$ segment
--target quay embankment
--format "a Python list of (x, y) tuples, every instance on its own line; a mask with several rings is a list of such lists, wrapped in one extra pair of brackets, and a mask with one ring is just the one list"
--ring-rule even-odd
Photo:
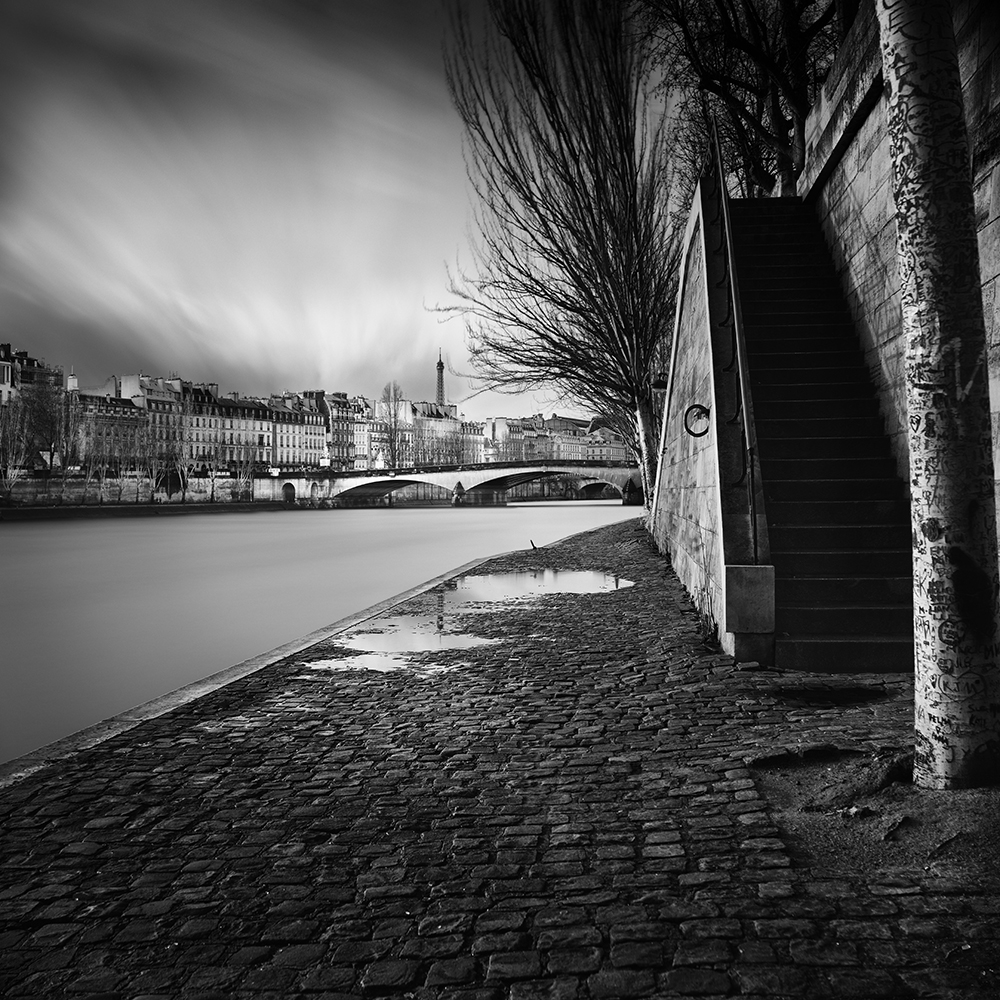
[[(460, 583), (446, 579), (404, 601), (0, 788), (0, 990), (9, 997), (409, 997), (472, 1000), (649, 997), (995, 997), (1000, 987), (1000, 889), (985, 823), (947, 833), (921, 794), (895, 778), (911, 738), (912, 684), (908, 675), (778, 673), (735, 662), (713, 644), (685, 593), (636, 520), (482, 562), (475, 575), (602, 571), (620, 584), (602, 592), (558, 592), (456, 605), (449, 597)], [(402, 653), (390, 641), (402, 618), (433, 623), (423, 648)], [(949, 807), (969, 820), (982, 794), (950, 793)], [(830, 794), (801, 809), (802, 798), (825, 789)]]
[(28, 521), (172, 516), (177, 515), (245, 513), (297, 509), (294, 505), (290, 505), (280, 502), (188, 503), (105, 504), (63, 506), (53, 505), (0, 507), (0, 521)]

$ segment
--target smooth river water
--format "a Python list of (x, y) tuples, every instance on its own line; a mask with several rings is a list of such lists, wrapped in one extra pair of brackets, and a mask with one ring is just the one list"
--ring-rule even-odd
[(453, 509), (445, 507), (357, 509), (0, 524), (0, 679), (0, 761), (5, 761), (345, 617), (476, 558), (547, 543), (583, 530), (639, 516), (641, 509), (596, 501)]

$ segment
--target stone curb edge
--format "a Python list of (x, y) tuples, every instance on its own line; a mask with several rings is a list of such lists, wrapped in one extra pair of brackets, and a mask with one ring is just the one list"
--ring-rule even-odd
[[(463, 575), (485, 562), (512, 554), (505, 551), (473, 560), (335, 622), (137, 706), (4, 763), (0, 764), (0, 789), (8, 787), (49, 765), (96, 746), (139, 725), (143, 722), (160, 716), (260, 670), (287, 656), (294, 654), (381, 614), (455, 577)], [(547, 548), (596, 529), (588, 529), (556, 540), (538, 548)]]

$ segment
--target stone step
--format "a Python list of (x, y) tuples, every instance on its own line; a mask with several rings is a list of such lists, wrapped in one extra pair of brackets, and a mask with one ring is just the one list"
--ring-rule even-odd
[(899, 484), (894, 460), (887, 455), (875, 456), (843, 455), (809, 457), (799, 456), (789, 458), (775, 457), (768, 452), (766, 443), (757, 443), (765, 482), (774, 485), (781, 483), (823, 481), (831, 480), (851, 482), (859, 480), (865, 481), (887, 479), (895, 485)]
[(913, 669), (913, 641), (899, 637), (878, 635), (860, 636), (846, 636), (833, 634), (803, 637), (793, 636), (775, 636), (775, 666), (779, 669), (834, 673), (890, 673), (907, 672)]
[(818, 259), (785, 264), (777, 268), (773, 262), (766, 260), (740, 262), (738, 269), (738, 280), (741, 290), (744, 285), (756, 284), (758, 278), (774, 278), (779, 273), (781, 280), (790, 284), (799, 283), (806, 279), (827, 279), (829, 275), (829, 262)]
[(898, 478), (794, 480), (769, 482), (765, 474), (763, 485), (767, 501), (794, 501), (849, 500), (861, 497), (869, 499), (894, 500), (903, 499), (905, 487)]
[(775, 268), (779, 268), (789, 264), (827, 264), (829, 259), (827, 249), (813, 240), (795, 240), (789, 234), (773, 241), (753, 245), (741, 245), (737, 243), (735, 248), (737, 253), (752, 254), (756, 265), (769, 264)]
[(891, 460), (893, 469), (896, 465), (891, 458), (888, 443), (885, 439), (868, 436), (850, 437), (841, 436), (819, 437), (796, 436), (780, 438), (772, 437), (766, 443), (766, 451), (758, 451), (762, 461), (815, 459), (883, 458)]
[(795, 331), (771, 330), (768, 336), (760, 336), (752, 341), (747, 341), (747, 349), (754, 365), (768, 363), (771, 355), (778, 355), (790, 352), (799, 354), (850, 351), (863, 359), (856, 340), (846, 332), (820, 337)]
[[(762, 417), (758, 414), (756, 422), (758, 442), (780, 438), (801, 438), (834, 437), (844, 438), (872, 436), (873, 431), (881, 431), (882, 422), (876, 417), (811, 417), (807, 418), (781, 417)], [(753, 392), (753, 403), (756, 410), (757, 404), (757, 393)], [(768, 398), (773, 405), (774, 400), (769, 395)]]
[(809, 501), (768, 501), (766, 512), (769, 523), (777, 526), (818, 524), (839, 525), (898, 522), (909, 526), (909, 506), (907, 497), (882, 499), (850, 497), (842, 500), (827, 498)]
[[(822, 311), (829, 309), (843, 315), (848, 312), (837, 286), (832, 283), (821, 288), (812, 283), (805, 287), (800, 283), (761, 279), (746, 289), (740, 288), (741, 298), (741, 309), (744, 314), (751, 312), (808, 311), (814, 307)], [(780, 286), (783, 292), (777, 296), (772, 289)]]
[(832, 371), (854, 369), (863, 362), (863, 356), (856, 346), (834, 346), (828, 349), (809, 349), (802, 338), (796, 338), (785, 349), (765, 351), (755, 344), (752, 352), (754, 375), (759, 378), (763, 374), (794, 369), (804, 372), (819, 369), (828, 369)]
[[(773, 399), (769, 394), (759, 397), (755, 394), (751, 397), (756, 420), (819, 421), (816, 437), (842, 436), (828, 431), (836, 429), (834, 423), (843, 420), (844, 398)], [(869, 396), (865, 396), (851, 400), (850, 411), (853, 415), (852, 419), (875, 420), (881, 426), (877, 401)]]
[(865, 524), (824, 524), (772, 525), (769, 530), (769, 539), (772, 551), (806, 551), (825, 547), (856, 551), (870, 549), (898, 548), (905, 549), (910, 543), (911, 537), (908, 525), (897, 523), (869, 523)]
[(828, 386), (830, 395), (837, 395), (844, 389), (859, 387), (868, 389), (869, 383), (866, 372), (850, 368), (798, 368), (755, 371), (751, 374), (750, 382), (752, 391), (758, 385), (765, 391), (774, 388), (788, 391), (790, 393), (797, 392), (799, 386), (811, 386), (814, 394), (818, 387)]
[[(869, 385), (857, 378), (849, 382), (817, 384), (818, 383), (776, 383), (755, 385), (751, 376), (752, 400), (763, 398), (777, 402), (785, 402), (839, 399), (845, 401), (871, 401), (873, 397)], [(852, 420), (852, 410), (846, 407), (846, 413), (842, 410), (842, 420)]]
[(849, 338), (853, 336), (853, 327), (841, 318), (812, 313), (814, 314), (771, 316), (758, 322), (752, 314), (744, 317), (744, 335), (749, 349), (759, 340), (772, 336), (815, 338), (831, 336)]
[(789, 279), (780, 275), (764, 272), (757, 276), (753, 282), (748, 284), (747, 291), (740, 284), (741, 312), (752, 314), (758, 308), (762, 308), (773, 302), (786, 299), (795, 303), (804, 303), (817, 299), (822, 302), (830, 302), (837, 315), (844, 315), (846, 308), (839, 285), (834, 278), (818, 276), (805, 281), (801, 279)]
[(775, 569), (775, 576), (784, 579), (815, 576), (823, 578), (853, 575), (862, 576), (903, 576), (912, 571), (912, 557), (910, 549), (801, 550), (783, 551), (771, 548), (771, 559)]
[(910, 575), (856, 576), (801, 577), (783, 576), (775, 578), (775, 598), (777, 606), (812, 604), (818, 606), (830, 606), (838, 604), (853, 605), (864, 603), (879, 605), (892, 604), (906, 604), (912, 608), (912, 580)]
[(745, 234), (760, 238), (775, 234), (781, 234), (791, 232), (808, 232), (815, 237), (816, 219), (809, 210), (800, 204), (792, 211), (768, 208), (766, 212), (760, 212), (755, 209), (743, 210), (738, 200), (729, 201), (729, 217), (733, 225), (733, 240), (739, 239)]
[(883, 605), (865, 603), (856, 605), (815, 605), (811, 606), (783, 605), (776, 609), (775, 632), (803, 638), (813, 635), (878, 635), (900, 637), (912, 644), (913, 620), (912, 606), (905, 604)]

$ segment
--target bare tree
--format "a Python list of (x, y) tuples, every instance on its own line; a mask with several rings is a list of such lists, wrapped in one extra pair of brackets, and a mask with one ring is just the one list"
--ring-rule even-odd
[(146, 472), (146, 461), (147, 439), (150, 433), (147, 423), (143, 420), (130, 423), (127, 432), (123, 437), (123, 449), (120, 460), (121, 474), (134, 481), (134, 493), (131, 500), (137, 504), (141, 502), (142, 488)]
[(83, 476), (82, 488), (79, 502), (84, 506), (87, 502), (88, 492), (94, 477), (96, 467), (91, 460), (91, 452), (95, 444), (95, 417), (93, 413), (86, 412), (81, 415), (80, 425), (78, 433), (80, 466)]
[(510, 391), (551, 387), (599, 412), (621, 428), (641, 462), (646, 484), (652, 483), (655, 463), (655, 402), (650, 387), (661, 341), (672, 323), (680, 241), (669, 198), (672, 181), (665, 108), (649, 98), (655, 83), (649, 42), (620, 0), (489, 0), (489, 22), (480, 38), (460, 6), (453, 9), (453, 41), (445, 63), (453, 102), (464, 124), (469, 177), (478, 199), (472, 269), (452, 276), (451, 289), (460, 303), (446, 310), (463, 315), (473, 363), (485, 388)]
[(233, 468), (237, 482), (235, 499), (242, 501), (253, 501), (254, 474), (257, 456), (256, 446), (250, 441), (242, 440), (235, 449), (235, 456)]
[(124, 500), (124, 495), (127, 482), (126, 471), (127, 461), (126, 456), (130, 448), (129, 436), (131, 428), (117, 420), (107, 420), (105, 428), (105, 435), (109, 445), (108, 450), (110, 459), (109, 463), (114, 480), (114, 501), (120, 505)]
[(146, 418), (147, 422), (139, 442), (142, 469), (149, 482), (149, 503), (154, 502), (156, 491), (163, 485), (167, 468), (167, 461), (164, 447), (156, 428)]
[(38, 382), (21, 387), (20, 396), (25, 413), (30, 453), (37, 453), (43, 457), (50, 472), (55, 466), (57, 460), (64, 460), (61, 454), (64, 438), (64, 404), (62, 387), (46, 382)]
[(407, 426), (404, 410), (405, 402), (402, 389), (397, 382), (393, 380), (384, 386), (380, 400), (380, 417), (385, 426), (388, 464), (391, 469), (400, 467), (405, 452), (404, 443)]
[(96, 481), (98, 490), (98, 503), (103, 505), (105, 498), (105, 486), (108, 475), (116, 460), (116, 445), (110, 425), (98, 415), (90, 413), (84, 427), (84, 463), (85, 481), (84, 498), (86, 494), (86, 489), (90, 482)]
[(463, 433), (461, 423), (456, 420), (430, 420), (416, 420), (413, 430), (413, 463), (418, 466), (435, 466), (460, 464), (468, 460), (470, 449)]
[(3, 502), (10, 505), (15, 484), (26, 475), (25, 463), (27, 459), (29, 446), (28, 417), (27, 409), (19, 397), (13, 397), (0, 407), (0, 486)]
[(186, 503), (189, 483), (195, 464), (195, 456), (193, 428), (193, 405), (189, 392), (182, 395), (181, 409), (175, 430), (172, 434), (171, 446), (169, 451), (170, 473), (175, 478), (181, 493), (181, 503)]
[(217, 498), (217, 484), (221, 469), (224, 464), (224, 457), (223, 434), (221, 428), (215, 424), (214, 419), (206, 436), (207, 440), (204, 449), (207, 469), (210, 480), (210, 502), (215, 502)]
[[(836, 0), (638, 0), (658, 40), (660, 57), (668, 85), (677, 91), (707, 95), (726, 123), (722, 131), (727, 146), (737, 154), (731, 165), (743, 176), (745, 194), (770, 192), (777, 186), (779, 194), (793, 194), (805, 160), (804, 123), (838, 45), (841, 24), (837, 12), (846, 5)], [(704, 104), (688, 101), (688, 118), (697, 124), (703, 117)]]
[(65, 502), (68, 479), (71, 471), (77, 471), (80, 462), (81, 432), (84, 416), (78, 393), (66, 391), (63, 395), (62, 428), (62, 448), (60, 472), (60, 488), (59, 503)]

